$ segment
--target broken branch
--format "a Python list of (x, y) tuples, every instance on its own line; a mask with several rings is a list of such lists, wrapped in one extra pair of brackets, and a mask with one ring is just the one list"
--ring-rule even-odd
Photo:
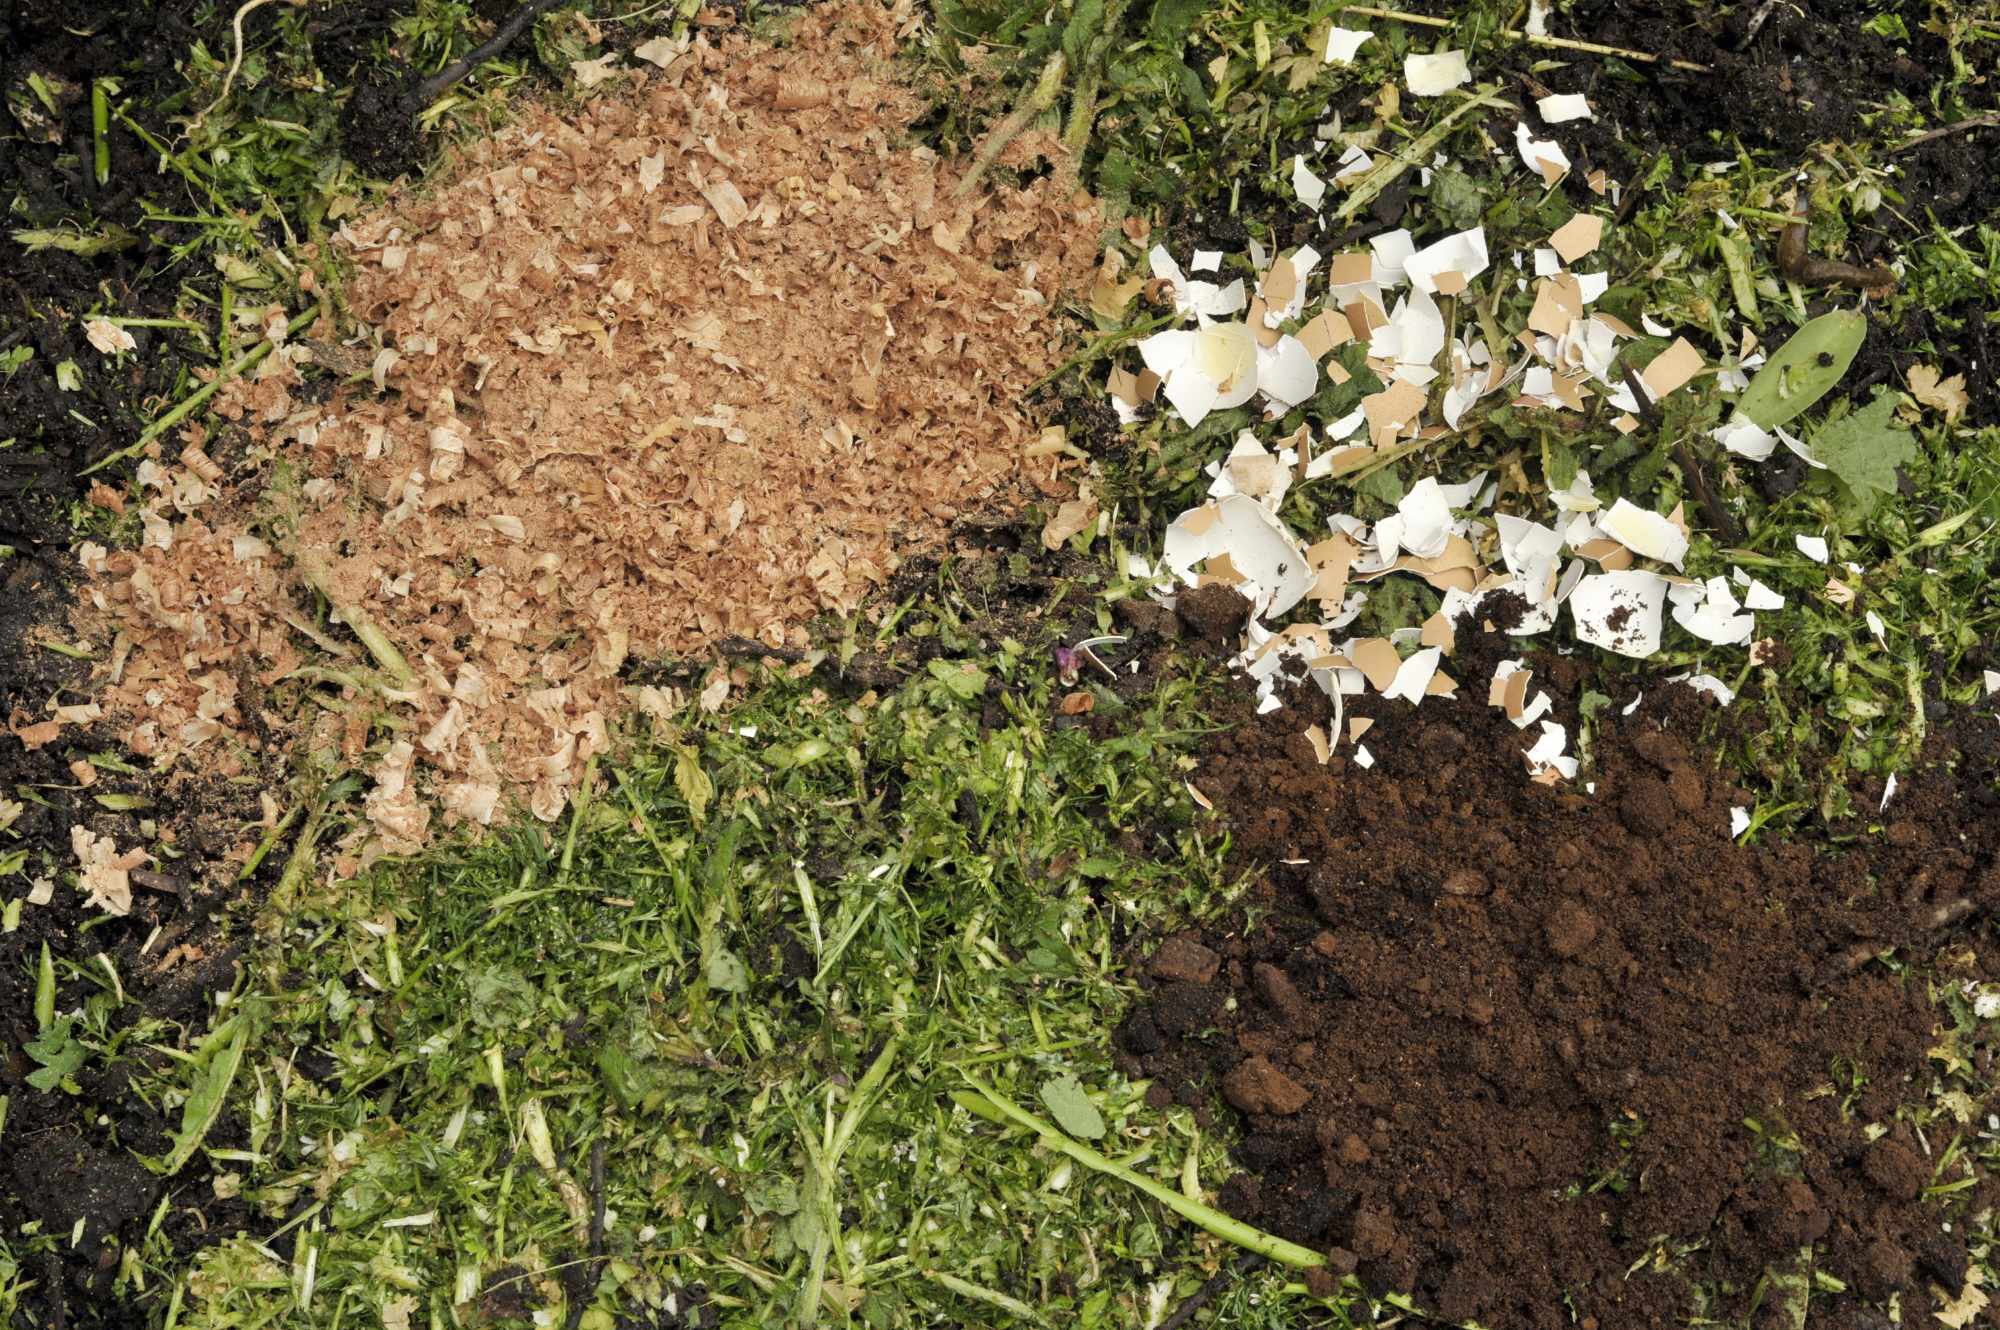
[[(1515, 28), (1501, 28), (1496, 34), (1502, 38), (1548, 48), (1611, 56), (1646, 64), (1663, 64), (1675, 69), (1695, 73), (1711, 73), (1709, 66), (1635, 50), (1586, 41), (1533, 34)], [(1364, 6), (1348, 6), (1345, 13), (1365, 15), (1391, 21), (1437, 28), (1450, 28), (1454, 20)]]
[(545, 12), (554, 6), (557, 0), (529, 0), (504, 23), (489, 40), (420, 83), (417, 88), (417, 101), (421, 104), (430, 102), (468, 75), (480, 64), (499, 55)]

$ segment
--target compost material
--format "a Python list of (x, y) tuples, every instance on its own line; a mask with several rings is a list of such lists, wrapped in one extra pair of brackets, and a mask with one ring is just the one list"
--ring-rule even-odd
[[(629, 697), (619, 678), (627, 663), (739, 636), (796, 648), (815, 613), (847, 610), (965, 511), (998, 507), (1052, 479), (1020, 400), (1060, 356), (1057, 296), (1094, 258), (1098, 213), (1058, 172), (957, 195), (957, 170), (903, 136), (924, 105), (888, 68), (906, 13), (862, 6), (803, 15), (782, 48), (734, 36), (644, 47), (620, 76), (638, 86), (569, 114), (533, 110), (447, 171), (447, 182), (345, 226), (337, 241), (355, 272), (344, 293), (367, 344), (301, 347), (276, 314), (265, 330), (284, 347), (217, 399), (239, 427), (212, 441), (195, 435), (141, 468), (146, 539), (136, 552), (84, 551), (99, 605), (130, 645), (106, 678), (105, 707), (128, 715), (133, 749), (158, 758), (256, 748), (267, 689), (293, 679), (345, 689), (345, 711), (320, 738), (358, 759), (381, 707), (397, 719), (368, 804), (382, 846), (407, 849), (428, 838), (436, 803), (449, 819), (487, 823), (510, 794), (552, 819)], [(325, 404), (302, 402), (295, 361), (309, 357), (353, 373)], [(1006, 160), (1024, 166), (1049, 144), (1026, 137)], [(281, 742), (294, 722), (262, 717)]]
[[(1812, 1267), (1846, 1284), (1847, 1294), (1816, 1293), (1814, 1324), (1871, 1326), (1894, 1294), (1908, 1319), (1966, 1293), (1968, 1216), (1992, 1205), (1983, 1185), (1927, 1201), (1921, 1193), (1962, 1175), (1943, 1152), (1984, 1125), (1984, 1109), (1963, 1095), (1926, 1122), (1913, 1115), (1955, 1064), (1985, 1069), (1991, 1053), (1967, 1007), (1990, 963), (1986, 933), (1931, 927), (2000, 900), (1992, 788), (2000, 763), (1993, 718), (1967, 718), (1898, 784), (1877, 827), (1839, 850), (1731, 844), (1729, 809), (1751, 802), (1717, 778), (1695, 740), (1710, 702), (1673, 684), (1648, 688), (1628, 715), (1630, 689), (1596, 714), (1595, 764), (1580, 781), (1551, 787), (1523, 779), (1524, 736), (1498, 707), (1436, 698), (1420, 709), (1350, 700), (1372, 716), (1373, 769), (1315, 747), (1300, 730), (1332, 719), (1308, 694), (1261, 718), (1244, 705), (1191, 774), (1260, 876), (1237, 924), (1165, 939), (1146, 964), (1147, 994), (1118, 1032), (1128, 1069), (1154, 1077), (1154, 1097), (1241, 1116), (1240, 1173), (1221, 1188), (1221, 1203), (1241, 1217), (1321, 1249), (1374, 1292), (1407, 1291), (1429, 1312), (1502, 1330), (1572, 1323), (1607, 1330), (1679, 1323), (1704, 1297), (1714, 1314), (1777, 1316), (1784, 1288), (1764, 1278)], [(1483, 678), (1506, 641), (1465, 627), (1457, 660)], [(1529, 662), (1574, 684), (1575, 664), (1553, 658)]]

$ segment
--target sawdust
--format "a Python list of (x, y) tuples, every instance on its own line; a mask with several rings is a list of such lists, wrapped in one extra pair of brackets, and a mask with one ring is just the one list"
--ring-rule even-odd
[[(83, 551), (96, 630), (120, 642), (101, 667), (101, 699), (139, 753), (231, 773), (304, 725), (266, 694), (285, 679), (313, 685), (330, 706), (311, 738), (355, 761), (373, 750), (376, 785), (366, 801), (383, 849), (406, 850), (427, 840), (434, 820), (490, 822), (511, 792), (551, 820), (635, 693), (619, 682), (627, 660), (695, 650), (726, 635), (797, 647), (813, 614), (854, 609), (910, 549), (938, 538), (958, 515), (1060, 487), (1046, 462), (1031, 462), (1024, 390), (1060, 360), (1057, 294), (1088, 282), (1100, 218), (1061, 166), (1022, 187), (996, 182), (957, 202), (958, 168), (906, 138), (924, 103), (888, 65), (910, 11), (855, 6), (802, 15), (784, 47), (702, 36), (633, 70), (637, 89), (566, 113), (539, 108), (467, 153), (444, 178), (344, 227), (335, 242), (355, 269), (345, 297), (365, 336), (329, 352), (327, 321), (288, 345), (282, 310), (260, 327), (279, 346), (250, 377), (218, 393), (240, 482), (211, 459), (231, 451), (190, 430), (187, 451), (141, 464), (139, 549)], [(324, 404), (302, 403), (297, 363), (309, 358), (356, 373)], [(1004, 160), (1021, 167), (1056, 149), (1030, 134)]]

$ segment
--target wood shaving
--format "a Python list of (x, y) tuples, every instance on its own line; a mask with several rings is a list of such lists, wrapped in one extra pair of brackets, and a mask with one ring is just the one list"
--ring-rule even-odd
[[(925, 101), (889, 74), (903, 11), (855, 6), (805, 13), (778, 49), (737, 34), (642, 52), (620, 92), (567, 114), (533, 107), (434, 181), (342, 226), (336, 242), (358, 261), (346, 299), (374, 345), (372, 380), (348, 384), (322, 405), (296, 402), (295, 343), (216, 395), (217, 411), (288, 460), (296, 490), (232, 494), (193, 428), (177, 465), (156, 459), (141, 466), (145, 543), (137, 551), (86, 551), (88, 611), (131, 643), (101, 690), (139, 754), (237, 766), (265, 727), (294, 740), (300, 721), (266, 714), (251, 725), (262, 689), (299, 669), (328, 664), (362, 680), (320, 730), (351, 761), (368, 749), (372, 708), (394, 710), (397, 733), (366, 800), (381, 849), (408, 850), (432, 834), (432, 821), (487, 823), (512, 791), (543, 819), (555, 819), (614, 718), (640, 697), (617, 677), (626, 660), (697, 651), (724, 636), (798, 648), (815, 614), (854, 611), (911, 550), (939, 540), (958, 516), (1066, 488), (1023, 460), (1037, 430), (1019, 406), (1029, 386), (1062, 360), (1059, 297), (1088, 287), (1098, 251), (1100, 214), (1063, 165), (1022, 188), (992, 180), (966, 201), (952, 198), (960, 169), (911, 141)], [(349, 623), (377, 629), (407, 662), (407, 673), (328, 659), (315, 590)], [(1008, 165), (1060, 154), (1045, 134), (1010, 146)], [(274, 503), (294, 528), (282, 542), (264, 525)]]

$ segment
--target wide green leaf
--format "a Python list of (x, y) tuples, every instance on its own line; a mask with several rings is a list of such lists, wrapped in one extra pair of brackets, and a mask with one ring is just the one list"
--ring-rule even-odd
[(1831, 391), (1843, 378), (1866, 339), (1866, 317), (1857, 310), (1834, 311), (1809, 321), (1768, 358), (1737, 402), (1737, 414), (1768, 430), (1795, 418)]
[(1105, 1123), (1079, 1080), (1074, 1075), (1066, 1074), (1046, 1082), (1041, 1088), (1040, 1098), (1058, 1124), (1070, 1135), (1085, 1139), (1096, 1139), (1104, 1135)]
[(223, 1112), (230, 1087), (240, 1069), (252, 1023), (241, 1014), (228, 1019), (209, 1036), (196, 1059), (196, 1079), (183, 1106), (181, 1128), (172, 1135), (172, 1147), (163, 1158), (141, 1158), (153, 1171), (170, 1176), (178, 1172), (192, 1157)]
[(1881, 391), (1868, 405), (1822, 427), (1809, 439), (1811, 453), (1848, 486), (1858, 499), (1873, 499), (1871, 492), (1893, 493), (1897, 487), (1896, 468), (1914, 455), (1915, 437), (1894, 419), (1895, 394)]

